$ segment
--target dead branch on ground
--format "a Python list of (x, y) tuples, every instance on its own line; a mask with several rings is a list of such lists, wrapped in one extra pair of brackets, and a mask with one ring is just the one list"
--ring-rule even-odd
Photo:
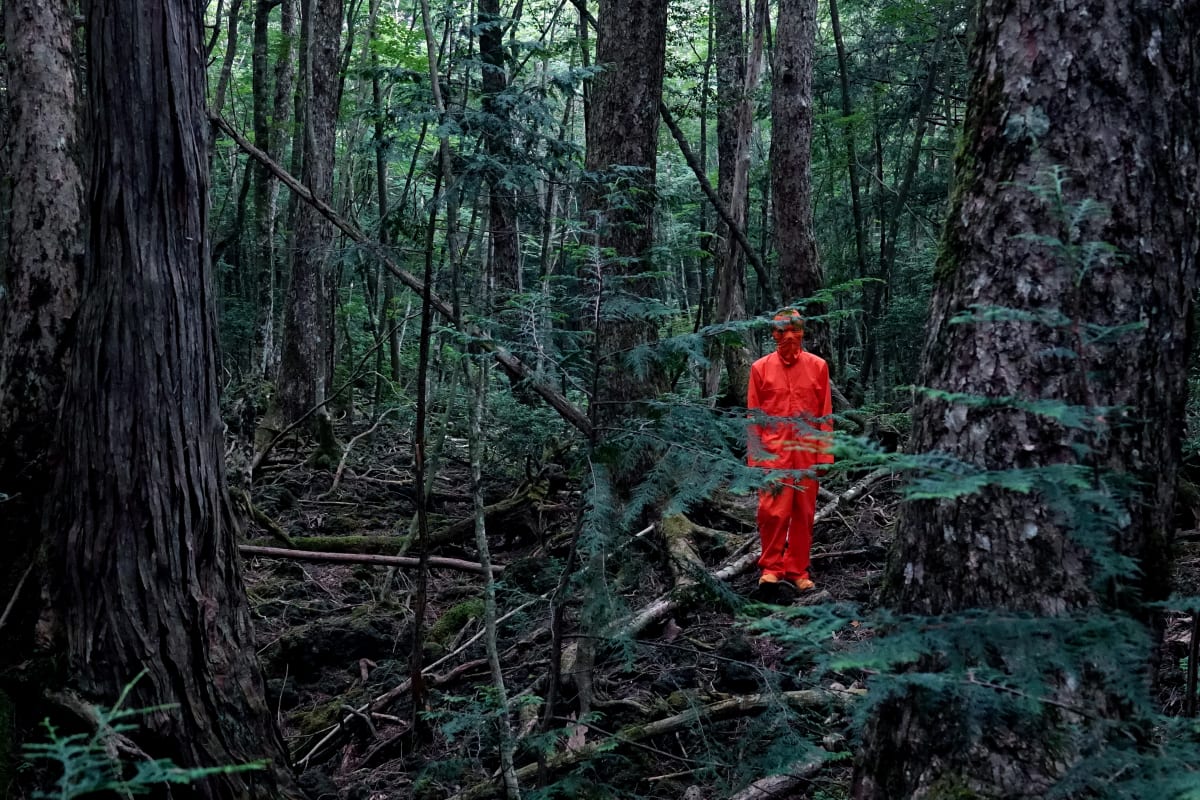
[[(419, 560), (414, 557), (312, 551), (245, 545), (239, 545), (239, 551), (244, 555), (324, 563), (347, 563), (380, 565), (413, 568), (418, 565)], [(449, 569), (483, 575), (484, 569), (481, 564), (464, 560), (430, 556), (428, 560), (429, 567)], [(505, 567), (494, 564), (491, 568), (493, 574), (500, 574)]]
[[(801, 690), (776, 694), (760, 694), (731, 697), (702, 706), (693, 707), (674, 715), (647, 723), (626, 726), (608, 738), (573, 749), (562, 751), (544, 760), (545, 769), (556, 771), (579, 763), (622, 744), (631, 744), (678, 731), (697, 722), (727, 718), (760, 711), (773, 704), (784, 703), (795, 708), (823, 708), (831, 706), (844, 707), (848, 701), (845, 696), (814, 690)], [(480, 800), (494, 795), (503, 789), (493, 779), (451, 796), (450, 800)], [(535, 777), (542, 765), (534, 762), (517, 770), (518, 779), (525, 781)]]

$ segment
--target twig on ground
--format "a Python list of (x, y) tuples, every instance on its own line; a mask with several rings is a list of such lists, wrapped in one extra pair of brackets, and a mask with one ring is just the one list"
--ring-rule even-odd
[(27, 567), (18, 582), (2, 614), (0, 614), (0, 629), (2, 629), (7, 621), (15, 605), (26, 580), (32, 571), (34, 564), (31, 562)]
[(349, 440), (344, 449), (334, 478), (329, 489), (320, 499), (331, 497), (339, 487), (344, 474), (348, 457), (355, 444), (362, 439), (373, 434), (387, 417), (396, 408), (392, 407), (384, 410), (383, 412), (371, 427)]

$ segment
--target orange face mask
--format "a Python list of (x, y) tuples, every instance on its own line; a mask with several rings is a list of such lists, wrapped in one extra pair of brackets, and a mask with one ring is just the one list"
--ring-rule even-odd
[(801, 318), (795, 314), (780, 314), (773, 319), (777, 326), (772, 332), (780, 359), (786, 366), (790, 366), (796, 362), (803, 347), (803, 331)]

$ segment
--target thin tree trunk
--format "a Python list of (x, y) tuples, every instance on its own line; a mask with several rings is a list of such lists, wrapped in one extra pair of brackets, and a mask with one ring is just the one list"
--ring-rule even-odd
[[(890, 291), (890, 280), (896, 256), (896, 244), (901, 220), (905, 215), (908, 200), (920, 161), (920, 157), (935, 94), (936, 80), (940, 73), (941, 38), (939, 37), (929, 64), (918, 102), (913, 139), (890, 211), (880, 219), (880, 263), (877, 278), (882, 282), (865, 288), (871, 299), (866, 318), (875, 324), (882, 317), (885, 301)], [(863, 380), (868, 383), (877, 369), (878, 353), (878, 341), (874, 333), (869, 333), (867, 340), (862, 367)], [(882, 179), (882, 155), (880, 151), (880, 175)], [(880, 199), (880, 211), (887, 205)]]
[(489, 544), (486, 529), (482, 471), (484, 456), (483, 420), (485, 415), (488, 389), (488, 374), (487, 361), (479, 360), (475, 371), (466, 364), (471, 402), (469, 452), (475, 525), (475, 542), (484, 579), (484, 610), (485, 642), (497, 709), (497, 724), (499, 729), (501, 770), (508, 800), (519, 800), (521, 794), (514, 764), (515, 740), (509, 714), (509, 703), (498, 646), (496, 584), (492, 570)]
[(222, 65), (214, 98), (213, 105), (214, 114), (222, 114), (226, 94), (231, 77), (233, 63), (236, 58), (239, 34), (240, 11), (242, 0), (232, 0), (229, 11), (228, 21), (227, 44), (223, 57)]
[(504, 27), (499, 0), (479, 0), (479, 41), (482, 70), (482, 110), (485, 117), (484, 143), (491, 167), (489, 177), (489, 252), (487, 260), (490, 278), (499, 292), (497, 299), (502, 308), (510, 294), (523, 291), (515, 192), (504, 184), (513, 161), (511, 124), (506, 104), (501, 97), (508, 85), (506, 52), (503, 41)]
[(848, 120), (853, 116), (853, 106), (850, 86), (849, 61), (842, 34), (838, 4), (838, 0), (829, 0), (829, 5), (832, 29), (838, 59), (842, 117), (843, 117), (842, 131), (846, 152), (847, 166), (855, 240), (855, 253), (858, 277), (864, 278), (869, 276), (866, 256), (867, 244), (865, 221), (862, 205), (857, 159), (855, 129)]
[[(751, 139), (753, 134), (753, 98), (757, 91), (763, 63), (763, 40), (768, 22), (768, 8), (765, 0), (756, 0), (748, 55), (746, 49), (740, 0), (716, 0), (717, 27), (724, 32), (718, 40), (718, 132), (719, 192), (722, 203), (728, 208), (737, 229), (745, 230), (748, 201)], [(716, 323), (746, 319), (745, 284), (745, 255), (742, 248), (734, 246), (732, 226), (722, 224), (718, 229), (716, 295)], [(722, 348), (729, 381), (728, 393), (737, 405), (745, 405), (750, 363), (748, 336), (743, 336), (741, 346)], [(720, 362), (709, 368), (705, 389), (708, 395), (716, 394), (720, 375)]]
[[(701, 204), (698, 232), (699, 248), (706, 256), (694, 259), (688, 278), (688, 299), (697, 309), (695, 331), (708, 324), (709, 311), (706, 307), (708, 261), (714, 258), (715, 244), (710, 230), (708, 206)], [(707, 174), (709, 159), (709, 126), (708, 122), (711, 78), (715, 63), (715, 20), (716, 0), (709, 0), (707, 26), (707, 47), (701, 82), (701, 93), (699, 111), (699, 127), (698, 158), (702, 171)]]
[[(255, 234), (254, 261), (257, 279), (256, 370), (260, 377), (267, 377), (274, 362), (274, 299), (276, 283), (275, 205), (279, 187), (274, 177), (264, 165), (256, 163), (254, 173), (254, 208)], [(279, 122), (273, 115), (269, 53), (270, 11), (279, 0), (257, 0), (255, 10), (252, 65), (253, 129), (256, 143), (272, 158), (278, 159), (278, 136), (274, 135), (273, 128)]]

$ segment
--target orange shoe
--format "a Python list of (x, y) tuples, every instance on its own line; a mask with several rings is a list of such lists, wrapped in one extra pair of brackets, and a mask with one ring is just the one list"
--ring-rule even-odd
[(814, 590), (816, 587), (814, 582), (808, 577), (803, 577), (797, 578), (790, 582), (799, 592), (806, 592)]
[(780, 576), (771, 572), (763, 572), (759, 579), (758, 584), (760, 586), (771, 584), (778, 584), (781, 580)]

